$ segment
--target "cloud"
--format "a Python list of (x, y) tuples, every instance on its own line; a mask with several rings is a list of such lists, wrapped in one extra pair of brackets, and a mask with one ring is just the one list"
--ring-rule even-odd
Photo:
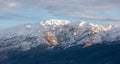
[(110, 25), (120, 25), (120, 22), (112, 21), (114, 22), (108, 22), (105, 24)]
[[(53, 15), (57, 16), (62, 15), (64, 16), (65, 15), (77, 18), (82, 18), (80, 19), (84, 18), (82, 19), (86, 18), (87, 19), (100, 20), (119, 21), (119, 19), (115, 19), (116, 16), (112, 18), (108, 16), (112, 15), (112, 13), (111, 13), (107, 15), (106, 14), (106, 18), (102, 17), (102, 18), (98, 16), (97, 18), (95, 15), (94, 15), (96, 11), (103, 11), (107, 12), (113, 10), (119, 10), (120, 12), (120, 0), (0, 0), (0, 9), (8, 8), (12, 9), (16, 8), (21, 9), (30, 9), (34, 10), (37, 9), (41, 9), (48, 10), (46, 11)], [(89, 17), (83, 16), (84, 15), (89, 15)], [(22, 18), (24, 16), (23, 14)], [(93, 17), (90, 17), (91, 16)]]
[(6, 5), (6, 7), (12, 8), (16, 6), (18, 4), (11, 2), (7, 2)]
[(18, 5), (14, 2), (7, 1), (3, 0), (0, 0), (0, 7), (1, 9), (6, 8), (13, 8), (17, 6)]
[[(3, 5), (12, 6), (16, 6), (14, 5), (19, 6), (21, 6), (18, 8), (22, 7), (20, 8), (44, 8), (44, 6), (47, 10), (47, 8), (52, 10), (67, 11), (65, 12), (74, 11), (72, 12), (77, 11), (94, 10), (102, 10), (100, 9), (105, 10), (112, 9), (116, 9), (120, 8), (119, 5), (120, 7), (120, 0), (33, 0), (35, 1), (31, 0), (0, 0), (1, 3), (4, 3), (1, 5), (5, 4)], [(6, 4), (7, 3), (9, 4)]]
[(8, 19), (6, 20), (11, 19), (9, 17), (0, 15), (0, 19)]
[(96, 18), (96, 16), (84, 15), (82, 16), (76, 17), (79, 19), (84, 19), (93, 20), (106, 21), (120, 21), (120, 18), (112, 18), (108, 17), (110, 18), (101, 17), (97, 16)]
[(25, 14), (12, 13), (6, 13), (8, 14), (0, 15), (0, 19), (9, 20), (15, 20), (18, 19), (16, 20), (27, 19), (33, 19), (40, 20), (40, 18), (36, 16), (24, 15)]

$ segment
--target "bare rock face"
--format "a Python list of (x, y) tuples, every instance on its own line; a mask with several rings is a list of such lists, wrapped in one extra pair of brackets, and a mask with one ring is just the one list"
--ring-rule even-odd
[(93, 27), (89, 29), (88, 32), (87, 41), (83, 47), (85, 48), (86, 47), (93, 45), (92, 43), (92, 39), (91, 36), (94, 35), (95, 31), (95, 27)]
[(73, 25), (73, 35), (76, 37), (78, 34), (79, 26), (75, 25), (74, 27)]
[(92, 45), (92, 41), (91, 38), (88, 37), (87, 40), (86, 44), (82, 47), (84, 48), (88, 47)]
[(45, 44), (49, 45), (53, 45), (53, 46), (58, 44), (58, 42), (54, 32), (54, 30), (47, 30), (49, 31), (45, 31), (43, 34), (45, 39)]

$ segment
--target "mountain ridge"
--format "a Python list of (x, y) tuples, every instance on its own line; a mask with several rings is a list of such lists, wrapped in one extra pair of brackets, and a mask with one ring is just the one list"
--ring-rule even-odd
[(0, 52), (5, 51), (10, 49), (11, 50), (17, 49), (23, 51), (29, 50), (34, 47), (36, 47), (40, 45), (44, 45), (48, 47), (63, 46), (61, 47), (67, 48), (73, 46), (79, 45), (83, 45), (83, 47), (87, 47), (92, 45), (98, 43), (105, 41), (111, 42), (114, 41), (119, 41), (120, 39), (120, 31), (119, 26), (110, 25), (108, 26), (104, 26), (90, 23), (84, 22), (80, 22), (80, 24), (78, 25), (73, 25), (70, 21), (64, 20), (50, 19), (52, 20), (41, 21), (43, 22), (31, 24), (27, 24), (20, 26), (14, 27), (9, 29), (3, 30), (0, 31)]

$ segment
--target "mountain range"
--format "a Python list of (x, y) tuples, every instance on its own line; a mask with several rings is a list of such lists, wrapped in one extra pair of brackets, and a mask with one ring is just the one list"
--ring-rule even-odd
[[(52, 20), (41, 21), (40, 23), (32, 23), (17, 26), (5, 29), (0, 30), (0, 60), (4, 60), (2, 61), (0, 61), (1, 63), (2, 64), (5, 59), (8, 58), (7, 55), (11, 57), (15, 57), (14, 56), (13, 54), (17, 55), (20, 52), (26, 52), (35, 49), (36, 52), (38, 49), (42, 51), (49, 51), (54, 50), (59, 51), (64, 50), (64, 51), (68, 49), (68, 50), (72, 48), (73, 49), (75, 49), (71, 47), (80, 47), (82, 49), (87, 49), (91, 47), (95, 48), (94, 47), (95, 45), (99, 47), (98, 45), (104, 45), (102, 44), (109, 45), (119, 45), (120, 37), (120, 26), (118, 25), (106, 25), (104, 26), (96, 24), (90, 23), (83, 21), (82, 21), (78, 23), (80, 24), (65, 20), (50, 19)], [(41, 63), (44, 64), (50, 64), (48, 63)], [(110, 64), (109, 62), (105, 64)], [(46, 52), (49, 53), (51, 52)], [(5, 63), (8, 64), (10, 63)], [(53, 64), (55, 63), (50, 63)], [(54, 53), (56, 53), (55, 51)], [(29, 62), (28, 64), (30, 64)], [(37, 47), (37, 50), (36, 49)]]

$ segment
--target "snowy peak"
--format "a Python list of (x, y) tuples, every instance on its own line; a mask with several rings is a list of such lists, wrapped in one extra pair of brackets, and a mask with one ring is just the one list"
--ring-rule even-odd
[(84, 27), (83, 26), (85, 27), (88, 26), (92, 26), (90, 25), (92, 24), (84, 21), (81, 21), (79, 25), (80, 27)]
[(51, 19), (46, 21), (42, 21), (41, 20), (40, 25), (47, 26), (57, 26), (66, 25), (70, 23), (70, 21), (64, 20)]
[(94, 31), (94, 32), (105, 31), (112, 29), (113, 26), (112, 25), (104, 26), (96, 24), (90, 23), (83, 21), (81, 23), (80, 21), (79, 27), (83, 29), (90, 29)]
[(32, 28), (32, 25), (30, 24), (28, 24), (24, 26), (28, 29)]
[(101, 25), (90, 23), (83, 21), (82, 22), (81, 21), (79, 25), (81, 28), (85, 28), (98, 27), (103, 27)]

